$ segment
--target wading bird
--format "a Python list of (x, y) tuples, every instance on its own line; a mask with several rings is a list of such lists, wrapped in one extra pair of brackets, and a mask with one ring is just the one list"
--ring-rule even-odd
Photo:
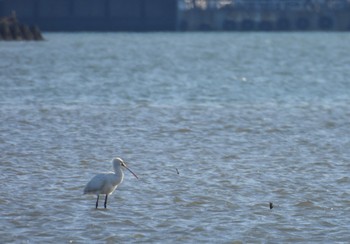
[(107, 199), (109, 194), (113, 193), (113, 192), (118, 186), (118, 185), (122, 183), (124, 177), (124, 173), (123, 172), (122, 167), (126, 168), (129, 171), (138, 179), (137, 175), (128, 168), (125, 163), (121, 158), (116, 157), (112, 161), (114, 172), (95, 175), (87, 184), (84, 190), (84, 194), (93, 194), (97, 195), (96, 208), (97, 210), (98, 206), (99, 196), (101, 194), (105, 194), (105, 198), (104, 207), (105, 209), (107, 206)]

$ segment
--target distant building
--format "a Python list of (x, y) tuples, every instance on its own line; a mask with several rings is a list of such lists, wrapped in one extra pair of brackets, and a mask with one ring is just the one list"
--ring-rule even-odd
[(240, 9), (260, 10), (264, 9), (275, 10), (294, 10), (317, 9), (323, 8), (332, 9), (341, 9), (350, 5), (350, 0), (179, 0), (180, 8), (185, 9), (197, 8), (204, 9), (218, 9), (229, 6), (233, 8)]
[(20, 22), (30, 25), (37, 25), (44, 31), (194, 31), (198, 30), (205, 31), (213, 30), (236, 31), (297, 31), (320, 30), (346, 31), (350, 30), (350, 0), (0, 0), (0, 16), (8, 16), (15, 11)]
[(214, 30), (237, 31), (307, 31), (311, 30), (336, 31), (350, 31), (350, 0), (179, 0), (178, 30), (201, 30), (205, 31)]

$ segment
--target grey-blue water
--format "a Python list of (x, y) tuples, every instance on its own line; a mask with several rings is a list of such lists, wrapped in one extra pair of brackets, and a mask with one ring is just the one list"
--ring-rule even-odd
[[(156, 243), (268, 243), (306, 242), (317, 243), (348, 242), (350, 221), (350, 33), (344, 33), (114, 33), (45, 34), (46, 42), (0, 42), (0, 238), (2, 243)], [(126, 171), (124, 181), (110, 197), (107, 209), (95, 209), (95, 196), (82, 195), (84, 186), (95, 174), (112, 170), (111, 159), (117, 155), (129, 162), (128, 166), (140, 177), (139, 181)], [(274, 203), (274, 209), (269, 209), (269, 202)]]

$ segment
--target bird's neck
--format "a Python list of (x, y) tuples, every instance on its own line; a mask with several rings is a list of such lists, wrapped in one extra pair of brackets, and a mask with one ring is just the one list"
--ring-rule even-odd
[(113, 185), (117, 186), (119, 184), (123, 181), (124, 175), (123, 170), (120, 168), (116, 168), (118, 169), (114, 169), (114, 177), (111, 178), (113, 178), (112, 182), (113, 180)]
[(115, 174), (119, 177), (123, 178), (124, 176), (124, 175), (123, 171), (121, 167), (115, 167), (114, 170)]

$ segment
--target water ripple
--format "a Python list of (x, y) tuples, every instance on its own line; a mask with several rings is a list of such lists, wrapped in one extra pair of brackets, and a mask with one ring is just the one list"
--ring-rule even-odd
[[(67, 242), (72, 243), (106, 242), (111, 243), (165, 243), (232, 243), (347, 242), (350, 237), (348, 230), (349, 211), (350, 127), (348, 67), (349, 55), (345, 55), (349, 37), (343, 34), (301, 33), (279, 34), (233, 33), (149, 34), (124, 33), (98, 34), (81, 33), (77, 34), (48, 34), (48, 41), (41, 43), (2, 43), (0, 50), (8, 68), (0, 73), (0, 115), (2, 123), (0, 129), (0, 188), (1, 240), (5, 243)], [(96, 197), (83, 195), (81, 189), (94, 174), (111, 170), (110, 159), (117, 155), (125, 158), (141, 179), (137, 180), (126, 171), (124, 183), (109, 198), (109, 209), (95, 209)], [(273, 209), (269, 209), (269, 202), (273, 202)]]

